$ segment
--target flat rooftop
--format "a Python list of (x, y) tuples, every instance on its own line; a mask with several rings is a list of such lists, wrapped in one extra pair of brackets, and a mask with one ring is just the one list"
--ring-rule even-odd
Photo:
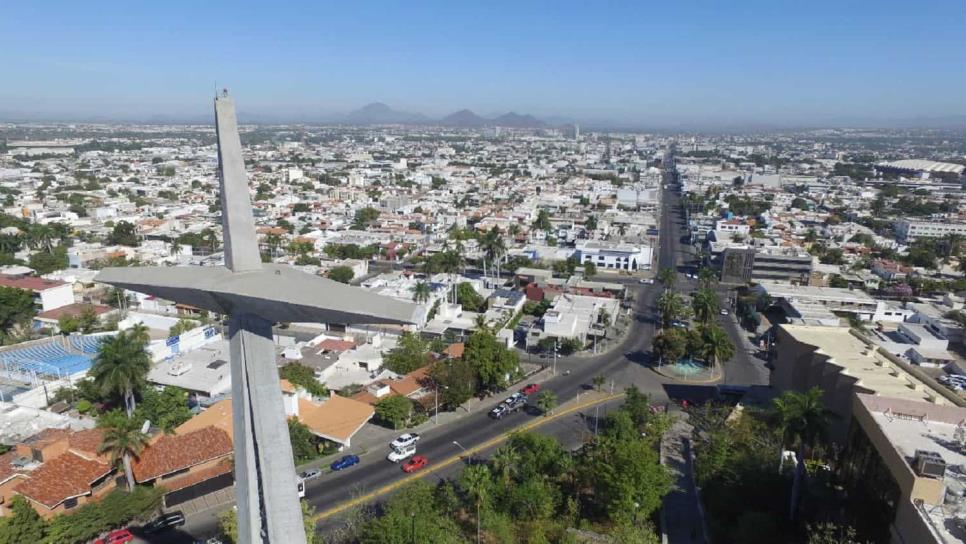
[(768, 294), (774, 298), (800, 298), (824, 301), (847, 302), (853, 302), (865, 304), (876, 304), (877, 300), (863, 291), (840, 288), (794, 285), (778, 282), (763, 280), (758, 282), (761, 287), (766, 290)]
[(858, 379), (858, 384), (883, 396), (942, 405), (950, 404), (939, 392), (935, 391), (928, 385), (902, 370), (874, 347), (872, 348), (850, 333), (847, 327), (830, 327), (806, 325), (782, 325), (783, 329), (800, 342), (814, 346), (821, 352), (829, 356), (832, 363), (842, 367), (841, 373)]
[(148, 380), (154, 383), (179, 387), (190, 391), (199, 392), (209, 396), (214, 396), (227, 391), (231, 383), (229, 359), (229, 341), (222, 339), (184, 353), (170, 359), (163, 360), (153, 365), (148, 375)]

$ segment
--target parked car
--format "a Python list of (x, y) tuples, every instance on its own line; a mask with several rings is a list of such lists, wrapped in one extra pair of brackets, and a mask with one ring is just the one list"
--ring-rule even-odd
[(541, 387), (538, 383), (531, 383), (522, 388), (521, 391), (523, 394), (528, 396), (535, 394), (539, 392)]
[(156, 533), (170, 528), (184, 525), (185, 521), (185, 515), (180, 511), (175, 511), (161, 516), (148, 523), (143, 527), (143, 531), (148, 534)]
[(302, 472), (298, 475), (302, 480), (307, 481), (315, 479), (322, 475), (322, 470), (319, 468), (313, 468)]
[(119, 529), (110, 532), (102, 538), (99, 538), (94, 541), (95, 544), (122, 544), (134, 541), (134, 535), (127, 529)]
[(512, 404), (521, 398), (525, 398), (526, 395), (521, 392), (516, 392), (502, 402), (506, 405)]
[(415, 445), (410, 445), (410, 446), (396, 450), (397, 449), (392, 450), (387, 457), (388, 460), (392, 462), (397, 463), (415, 455), (416, 449)]
[(507, 408), (506, 404), (500, 404), (493, 408), (489, 413), (489, 417), (496, 419), (501, 419), (506, 412)]
[(402, 465), (402, 469), (404, 472), (411, 473), (419, 470), (425, 467), (428, 463), (428, 459), (424, 456), (420, 455), (416, 455), (408, 461)]
[(346, 469), (359, 463), (360, 461), (359, 457), (355, 455), (347, 455), (332, 463), (330, 467), (332, 471), (338, 471)]
[(420, 440), (421, 436), (417, 433), (407, 433), (398, 437), (390, 443), (390, 447), (395, 450), (402, 449), (413, 445)]

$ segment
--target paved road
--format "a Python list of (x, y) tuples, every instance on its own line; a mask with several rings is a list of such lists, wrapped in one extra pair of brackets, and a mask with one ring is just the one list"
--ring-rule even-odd
[[(561, 404), (586, 391), (595, 376), (604, 374), (617, 391), (634, 382), (658, 401), (668, 399), (668, 380), (648, 370), (650, 344), (655, 330), (656, 316), (653, 303), (661, 290), (660, 285), (642, 285), (635, 283), (629, 287), (635, 294), (632, 331), (613, 351), (593, 357), (561, 357), (557, 363), (557, 375), (543, 383), (543, 388), (555, 392)], [(319, 512), (397, 481), (403, 477), (400, 467), (385, 460), (387, 448), (362, 455), (360, 465), (340, 473), (329, 474), (307, 484), (306, 499)], [(497, 421), (488, 418), (485, 412), (478, 412), (426, 433), (418, 448), (420, 454), (428, 457), (430, 461), (448, 458), (460, 452), (460, 447), (471, 448), (489, 441), (541, 416), (534, 413), (518, 413)], [(680, 238), (684, 233), (679, 194), (672, 190), (663, 192), (661, 219), (661, 242), (658, 254), (658, 267), (672, 266), (680, 271), (688, 265), (680, 247)], [(206, 513), (191, 518), (183, 531), (171, 532), (153, 542), (192, 542), (189, 533), (198, 537), (208, 536), (217, 533), (215, 513)], [(554, 435), (566, 442), (575, 442), (585, 430), (574, 429), (574, 421), (555, 422), (539, 431)], [(737, 362), (727, 362), (726, 373), (736, 372), (739, 377), (747, 374), (742, 368), (753, 365), (743, 350), (738, 350)], [(460, 468), (457, 464), (428, 477), (435, 479), (455, 474)], [(325, 521), (320, 529), (332, 529), (331, 521)]]

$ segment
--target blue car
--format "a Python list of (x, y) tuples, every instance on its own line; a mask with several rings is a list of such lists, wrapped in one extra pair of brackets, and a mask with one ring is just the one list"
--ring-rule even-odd
[(347, 455), (332, 463), (330, 467), (332, 471), (337, 471), (345, 469), (358, 464), (360, 460), (358, 456), (354, 455)]

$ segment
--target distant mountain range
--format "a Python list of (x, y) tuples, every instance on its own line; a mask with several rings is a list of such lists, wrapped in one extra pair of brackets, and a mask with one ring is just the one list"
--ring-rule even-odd
[(350, 124), (369, 125), (388, 124), (436, 125), (460, 128), (476, 128), (490, 126), (517, 128), (545, 128), (548, 124), (530, 115), (523, 115), (512, 112), (490, 119), (482, 117), (470, 110), (465, 109), (458, 111), (439, 119), (433, 119), (421, 114), (398, 111), (383, 103), (375, 102), (367, 105), (346, 115), (343, 121)]

